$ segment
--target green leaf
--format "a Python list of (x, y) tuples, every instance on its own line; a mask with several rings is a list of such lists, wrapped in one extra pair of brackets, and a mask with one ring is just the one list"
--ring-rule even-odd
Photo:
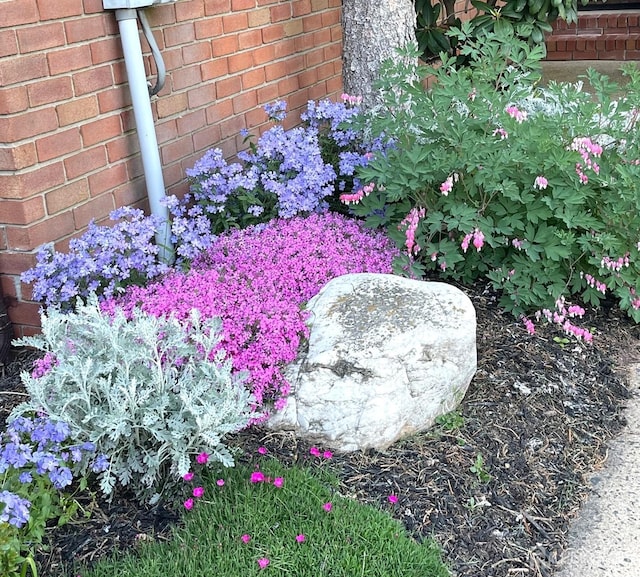
[(494, 11), (494, 6), (479, 0), (471, 0), (471, 4), (477, 9), (481, 11), (487, 12), (491, 12)]

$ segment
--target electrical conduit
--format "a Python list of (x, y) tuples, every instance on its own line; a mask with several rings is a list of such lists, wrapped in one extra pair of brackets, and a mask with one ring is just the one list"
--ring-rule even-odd
[(152, 214), (162, 218), (163, 222), (156, 235), (156, 242), (160, 250), (159, 255), (162, 262), (171, 263), (173, 259), (173, 247), (171, 241), (168, 209), (161, 203), (165, 196), (165, 187), (151, 106), (138, 29), (137, 18), (137, 13), (135, 9), (117, 9), (115, 12), (118, 23), (125, 60), (128, 81), (132, 99), (135, 122), (140, 146), (149, 203)]

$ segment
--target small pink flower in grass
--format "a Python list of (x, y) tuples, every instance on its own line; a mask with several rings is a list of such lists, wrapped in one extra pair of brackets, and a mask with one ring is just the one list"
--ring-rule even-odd
[(266, 449), (267, 448), (262, 446), (258, 448), (257, 451), (260, 455), (264, 455), (267, 454), (268, 450)]
[(257, 560), (258, 566), (259, 564), (260, 569), (264, 569), (269, 565), (270, 561), (268, 558), (261, 558)]
[(321, 454), (320, 450), (316, 447), (311, 447), (309, 452), (312, 456), (319, 457)]
[(273, 484), (275, 486), (278, 488), (280, 488), (283, 486), (284, 482), (284, 478), (282, 477), (278, 477), (274, 479)]
[(218, 479), (216, 482), (217, 485), (221, 487), (225, 485), (225, 483), (224, 479)]
[(295, 537), (297, 538), (295, 538), (298, 543), (302, 543), (304, 542), (306, 538), (304, 534), (300, 534)]
[(193, 499), (189, 498), (184, 502), (184, 506), (187, 510), (191, 510), (193, 508), (194, 504), (194, 503)]
[(251, 475), (250, 479), (251, 483), (259, 483), (264, 482), (265, 478), (264, 474), (262, 472), (258, 471), (254, 471)]
[(202, 487), (195, 487), (193, 490), (193, 496), (197, 498), (201, 498), (203, 496), (204, 492), (204, 488)]
[(392, 494), (388, 496), (388, 501), (392, 504), (397, 504), (398, 502), (398, 498), (396, 495)]
[(197, 463), (201, 464), (205, 464), (208, 462), (209, 456), (210, 455), (205, 452), (203, 452), (198, 455), (197, 455), (196, 459)]
[(188, 482), (192, 480), (194, 476), (194, 474), (193, 472), (189, 472), (184, 475), (183, 474), (183, 479)]
[(248, 534), (243, 534), (241, 537), (242, 542), (246, 544), (250, 542), (251, 538), (252, 537)]
[(323, 504), (323, 509), (327, 512), (331, 512), (332, 508), (332, 503), (330, 502), (328, 502)]
[(328, 460), (332, 458), (333, 457), (333, 453), (332, 452), (327, 450), (328, 451), (324, 451), (322, 457), (323, 455), (323, 458)]

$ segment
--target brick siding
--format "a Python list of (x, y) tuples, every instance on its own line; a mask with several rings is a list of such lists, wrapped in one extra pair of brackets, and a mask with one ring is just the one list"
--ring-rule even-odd
[(627, 61), (640, 59), (640, 10), (624, 9), (615, 11), (609, 10), (580, 12), (578, 22), (570, 25), (563, 21), (554, 22), (554, 31), (546, 37), (547, 53), (547, 59), (563, 61), (574, 60), (616, 60)]
[[(102, 10), (102, 0), (4, 0), (0, 2), (0, 290), (7, 300), (16, 336), (31, 334), (39, 327), (38, 305), (30, 301), (30, 286), (20, 283), (19, 274), (35, 264), (35, 249), (44, 242), (54, 242), (57, 249), (66, 250), (70, 239), (82, 233), (90, 220), (104, 221), (112, 209), (126, 204), (146, 208), (146, 192), (118, 28), (114, 12)], [(263, 104), (279, 99), (288, 100), (291, 126), (309, 99), (336, 98), (342, 89), (340, 0), (180, 0), (174, 4), (157, 5), (146, 12), (167, 68), (166, 86), (152, 102), (167, 194), (183, 194), (186, 190), (185, 172), (209, 147), (218, 146), (231, 158), (243, 145), (237, 131), (245, 127), (258, 134), (267, 124)], [(154, 70), (146, 41), (141, 35), (147, 70)]]

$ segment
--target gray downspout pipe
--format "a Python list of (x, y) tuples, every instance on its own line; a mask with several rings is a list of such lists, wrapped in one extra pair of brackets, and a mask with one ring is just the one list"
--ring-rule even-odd
[(147, 191), (151, 213), (162, 218), (163, 222), (156, 235), (156, 242), (160, 250), (159, 255), (162, 261), (169, 264), (173, 261), (174, 251), (172, 245), (168, 210), (161, 202), (166, 196), (159, 151), (152, 112), (137, 22), (137, 11), (133, 9), (117, 9), (115, 13), (118, 23), (125, 60), (128, 81), (132, 99), (135, 122), (140, 146)]

